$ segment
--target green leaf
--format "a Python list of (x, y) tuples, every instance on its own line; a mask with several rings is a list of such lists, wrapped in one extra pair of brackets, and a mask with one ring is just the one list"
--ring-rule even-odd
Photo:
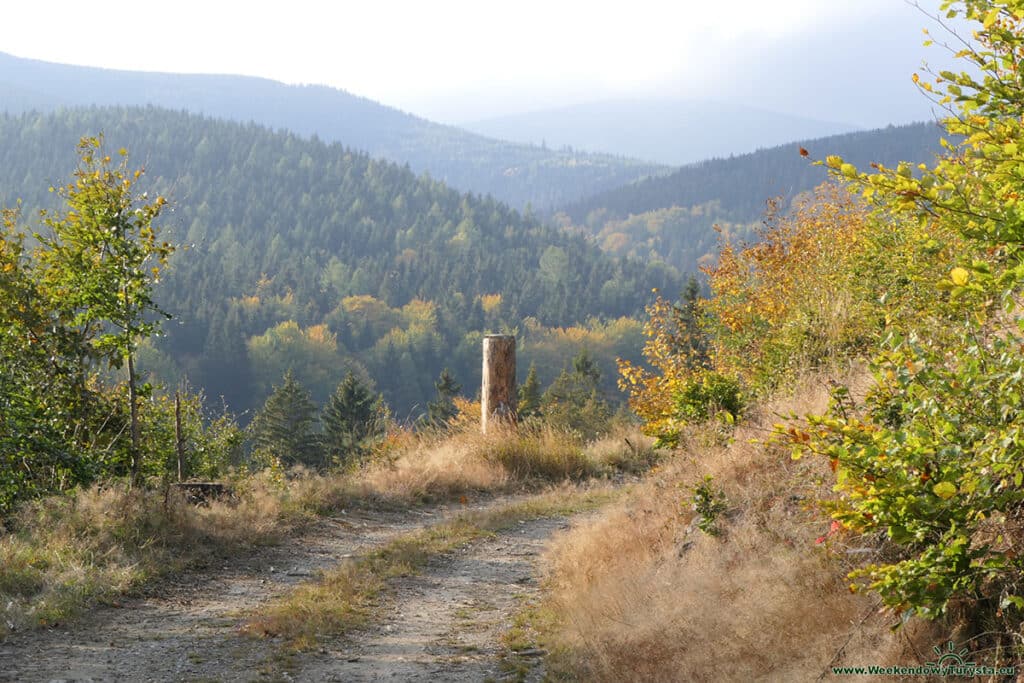
[(948, 500), (957, 494), (957, 487), (953, 484), (949, 482), (940, 482), (933, 487), (933, 491), (935, 495), (944, 500)]
[(1024, 609), (1024, 598), (1016, 595), (1008, 595), (1003, 597), (1000, 603), (1000, 608), (1005, 609), (1011, 605), (1019, 609)]

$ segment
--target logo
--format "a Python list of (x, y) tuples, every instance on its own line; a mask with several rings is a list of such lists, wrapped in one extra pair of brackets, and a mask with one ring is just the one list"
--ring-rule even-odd
[(941, 648), (936, 646), (932, 649), (938, 657), (937, 661), (925, 663), (925, 667), (934, 667), (940, 669), (947, 669), (957, 667), (976, 667), (975, 662), (968, 662), (964, 660), (969, 654), (969, 650), (965, 647), (956, 652), (956, 644), (952, 641), (948, 641), (945, 652)]
[(863, 675), (921, 677), (942, 677), (983, 678), (1011, 676), (1016, 675), (1016, 667), (996, 667), (979, 665), (974, 661), (967, 661), (971, 651), (966, 647), (958, 647), (954, 641), (948, 641), (944, 647), (937, 646), (932, 648), (937, 658), (922, 665), (909, 665), (886, 666), (879, 665), (853, 666), (835, 666), (831, 668), (831, 673), (838, 676), (849, 675)]

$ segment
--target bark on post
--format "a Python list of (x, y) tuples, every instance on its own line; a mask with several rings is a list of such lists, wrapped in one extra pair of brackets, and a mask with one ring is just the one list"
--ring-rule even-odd
[(510, 335), (486, 335), (483, 340), (483, 360), (481, 402), (481, 425), (483, 433), (487, 434), (489, 425), (504, 422), (514, 424), (516, 420), (516, 372), (515, 337)]

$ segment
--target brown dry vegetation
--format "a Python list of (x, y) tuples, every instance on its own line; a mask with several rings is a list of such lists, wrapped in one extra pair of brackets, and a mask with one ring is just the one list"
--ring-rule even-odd
[[(851, 594), (845, 576), (851, 555), (838, 539), (817, 543), (829, 530), (829, 519), (812, 504), (830, 493), (828, 464), (809, 459), (795, 461), (779, 449), (755, 443), (766, 438), (778, 414), (822, 411), (828, 399), (826, 380), (819, 376), (802, 381), (792, 396), (766, 406), (737, 428), (729, 445), (707, 445), (718, 436), (714, 429), (693, 430), (681, 452), (600, 519), (558, 540), (546, 557), (549, 600), (538, 609), (540, 626), (542, 642), (554, 650), (550, 663), (555, 676), (598, 681), (653, 680), (815, 680), (833, 665), (908, 664), (928, 660), (936, 631), (917, 624), (893, 633), (889, 629), (894, 617), (879, 612), (874, 597)], [(702, 533), (692, 507), (693, 489), (707, 474), (724, 493), (727, 506), (718, 521), (719, 537)]]
[(474, 425), (444, 438), (418, 438), (406, 435), (392, 451), (357, 470), (326, 475), (297, 471), (288, 474), (270, 471), (238, 477), (233, 483), (235, 498), (196, 508), (165, 488), (129, 491), (115, 484), (27, 504), (16, 517), (6, 520), (9, 530), (0, 537), (0, 633), (64, 621), (91, 603), (109, 602), (172, 569), (178, 569), (220, 555), (244, 553), (255, 545), (272, 543), (319, 515), (354, 506), (405, 507), (469, 496), (497, 494), (584, 475), (608, 475), (618, 470), (637, 471), (657, 457), (645, 438), (633, 434), (627, 446), (624, 433), (592, 449), (548, 430), (482, 436)]

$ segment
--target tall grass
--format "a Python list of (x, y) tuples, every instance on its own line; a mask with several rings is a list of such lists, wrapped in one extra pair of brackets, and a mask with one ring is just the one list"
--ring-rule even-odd
[[(915, 631), (893, 634), (870, 597), (849, 593), (844, 570), (824, 551), (828, 544), (817, 541), (829, 531), (828, 517), (816, 511), (813, 501), (830, 495), (828, 466), (810, 459), (794, 462), (785, 454), (756, 443), (771, 427), (773, 414), (819, 410), (828, 397), (823, 379), (810, 378), (791, 397), (764, 408), (734, 433), (731, 443), (717, 446), (718, 433), (706, 438), (693, 430), (689, 447), (649, 475), (633, 493), (599, 519), (560, 538), (545, 556), (547, 597), (539, 612), (556, 617), (541, 628), (543, 645), (554, 651), (549, 663), (553, 675), (588, 681), (652, 680), (814, 680), (832, 664), (914, 663), (917, 657), (902, 637)], [(694, 489), (709, 476), (711, 488), (724, 494), (725, 508), (715, 522), (720, 535), (703, 533), (694, 505)]]
[(32, 626), (49, 625), (69, 619), (90, 603), (108, 602), (148, 580), (211, 554), (231, 554), (256, 544), (273, 542), (285, 525), (280, 499), (261, 486), (233, 504), (214, 501), (207, 507), (196, 508), (170, 492), (129, 490), (118, 485), (79, 491), (71, 496), (52, 498), (25, 505), (15, 518), (6, 521), (15, 529), (0, 537), (0, 634)]

